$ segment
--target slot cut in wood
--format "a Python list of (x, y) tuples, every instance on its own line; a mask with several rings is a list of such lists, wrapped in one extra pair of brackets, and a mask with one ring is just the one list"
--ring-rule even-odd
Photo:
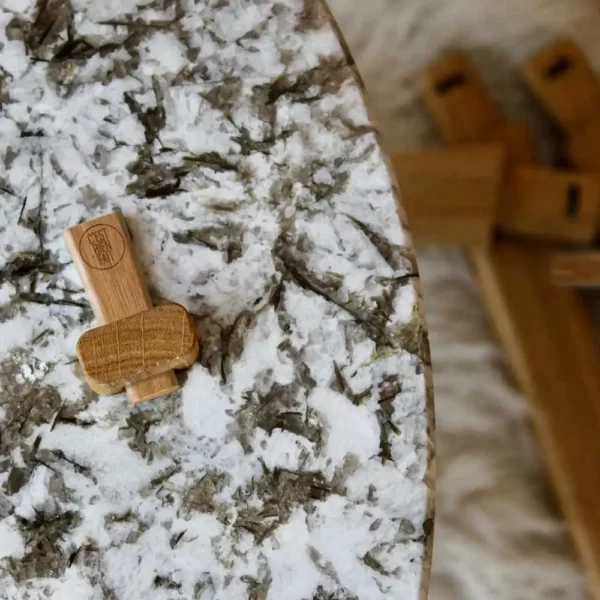
[(485, 87), (478, 73), (466, 55), (457, 53), (440, 60), (426, 69), (421, 75), (420, 82), (426, 106), (433, 116), (445, 142), (449, 144), (467, 144), (498, 143), (505, 146), (507, 163), (522, 165), (538, 163), (533, 132), (529, 124), (524, 121), (507, 121), (502, 112)]
[(562, 39), (543, 48), (523, 65), (522, 70), (524, 78), (534, 94), (550, 114), (560, 125), (564, 131), (570, 135), (578, 134), (591, 122), (595, 121), (600, 103), (600, 84), (581, 49), (572, 40)]
[(466, 84), (467, 80), (465, 75), (461, 73), (455, 73), (457, 74), (452, 74), (445, 78), (438, 80), (435, 84), (435, 89), (436, 93), (440, 95), (444, 95), (458, 87), (462, 86)]
[(498, 219), (498, 227), (500, 231), (509, 234), (549, 240), (566, 241), (578, 244), (591, 242), (595, 238), (600, 209), (600, 179), (594, 176), (534, 167), (518, 167), (508, 171), (507, 182), (499, 208)]
[(518, 240), (498, 240), (493, 246), (473, 253), (477, 273), (494, 322), (505, 345), (522, 366), (520, 380), (533, 407), (532, 415), (551, 477), (590, 582), (591, 598), (600, 599), (600, 506), (596, 500), (598, 486), (597, 467), (600, 462), (600, 411), (597, 406), (600, 395), (600, 352), (594, 329), (585, 306), (575, 291), (554, 287), (549, 278), (549, 262), (554, 252), (543, 244), (522, 242)]
[[(126, 223), (120, 213), (111, 213), (67, 229), (64, 234), (65, 240), (91, 304), (99, 324), (103, 325), (151, 309), (152, 304), (142, 272), (136, 257)], [(179, 388), (174, 372), (170, 370), (127, 386), (127, 393), (132, 403), (137, 404), (167, 394)]]
[(571, 68), (572, 64), (571, 60), (565, 56), (559, 56), (555, 62), (548, 67), (545, 72), (546, 78), (550, 79), (554, 79), (564, 74)]
[[(530, 244), (520, 240), (504, 240), (500, 238), (487, 247), (472, 247), (469, 253), (476, 271), (484, 299), (517, 380), (529, 396), (535, 409), (532, 414), (543, 448), (546, 461), (590, 582), (593, 598), (600, 600), (600, 505), (594, 501), (597, 487), (597, 465), (600, 461), (600, 446), (599, 442), (600, 414), (597, 401), (600, 396), (600, 353), (592, 324), (583, 302), (573, 290), (561, 290), (552, 285), (548, 276), (549, 259), (554, 253), (553, 247), (543, 243)], [(485, 142), (487, 134), (474, 141), (472, 134), (461, 138), (457, 133), (478, 130), (478, 117), (472, 125), (447, 123), (452, 117), (452, 108), (447, 111), (439, 101), (432, 113), (447, 143)], [(515, 144), (506, 153), (510, 165), (533, 164), (527, 145)], [(430, 70), (434, 74), (438, 70), (435, 64)]]

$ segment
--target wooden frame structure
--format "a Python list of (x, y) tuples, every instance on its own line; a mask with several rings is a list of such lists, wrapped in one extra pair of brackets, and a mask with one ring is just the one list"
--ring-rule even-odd
[[(585, 215), (584, 234), (570, 242), (591, 241), (596, 235), (600, 202), (599, 180), (587, 174), (586, 210), (582, 212), (582, 195), (567, 184), (565, 200), (548, 198), (548, 188), (535, 197), (536, 211), (523, 208), (523, 194), (515, 193), (515, 187), (507, 184), (494, 202), (488, 193), (482, 197), (477, 232), (467, 225), (461, 244), (466, 247), (493, 322), (519, 385), (530, 399), (534, 423), (557, 495), (591, 585), (592, 597), (600, 599), (600, 348), (589, 316), (581, 298), (572, 288), (555, 286), (550, 272), (558, 273), (565, 260), (549, 240), (566, 239), (556, 231), (567, 231), (573, 217)], [(534, 139), (526, 124), (507, 122), (478, 77), (476, 71), (464, 56), (456, 55), (439, 62), (425, 72), (422, 81), (425, 100), (445, 140), (456, 154), (463, 144), (499, 143), (505, 150), (506, 172), (536, 165)], [(582, 53), (569, 41), (563, 40), (534, 56), (524, 67), (525, 78), (550, 112), (574, 139), (581, 165), (600, 164), (600, 136), (594, 137), (589, 131), (600, 131), (600, 124), (590, 123), (590, 109), (600, 97), (600, 86)], [(429, 210), (437, 207), (426, 206), (429, 195), (418, 197), (419, 211), (409, 197), (405, 202), (415, 242), (457, 243), (456, 225), (445, 228), (441, 217), (437, 227), (422, 234), (419, 229)], [(403, 155), (392, 156), (403, 195), (419, 186), (413, 178), (406, 187), (402, 182), (407, 176)], [(517, 222), (516, 227), (502, 227), (503, 206), (509, 206)], [(576, 272), (585, 253), (577, 258), (568, 253), (571, 272)], [(498, 204), (496, 227), (490, 226), (489, 213)], [(556, 211), (557, 202), (566, 209), (562, 214)], [(573, 172), (562, 177), (578, 177)], [(572, 278), (561, 285), (570, 286)]]

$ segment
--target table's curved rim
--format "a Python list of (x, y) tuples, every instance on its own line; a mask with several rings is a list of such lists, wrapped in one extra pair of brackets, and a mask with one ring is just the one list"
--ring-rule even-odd
[[(426, 409), (428, 424), (428, 438), (427, 471), (425, 477), (428, 492), (426, 509), (427, 519), (431, 524), (431, 531), (425, 534), (420, 591), (420, 600), (426, 600), (428, 596), (432, 563), (435, 504), (435, 491), (436, 459), (434, 438), (435, 434), (435, 416), (432, 371), (431, 364), (427, 364), (423, 366), (426, 385)], [(340, 27), (326, 0), (304, 0), (308, 2), (317, 2), (322, 6), (329, 19), (330, 23), (344, 53), (347, 62), (357, 82), (367, 112), (371, 115), (367, 98), (366, 86)], [(374, 124), (374, 120), (370, 119), (381, 150), (392, 185), (392, 190), (396, 203), (397, 212), (403, 228), (412, 246), (412, 240), (406, 214), (401, 199), (401, 192), (391, 162), (384, 149), (380, 132)], [(425, 321), (424, 309), (420, 279), (415, 279), (413, 283), (418, 292), (417, 303), (421, 318)]]

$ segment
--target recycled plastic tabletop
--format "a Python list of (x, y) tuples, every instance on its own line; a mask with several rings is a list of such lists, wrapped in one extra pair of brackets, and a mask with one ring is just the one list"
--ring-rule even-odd
[[(365, 107), (360, 79), (326, 6), (317, 0), (5, 0), (0, 7), (0, 582), (0, 599), (131, 600), (351, 600), (415, 599), (426, 597), (433, 524), (433, 426), (429, 352), (415, 259), (396, 188)], [(192, 313), (202, 345), (199, 363), (180, 375), (181, 390), (133, 409), (124, 394), (99, 398), (87, 387), (74, 353), (77, 338), (96, 323), (61, 234), (65, 228), (114, 210), (124, 214), (155, 303), (177, 301)]]

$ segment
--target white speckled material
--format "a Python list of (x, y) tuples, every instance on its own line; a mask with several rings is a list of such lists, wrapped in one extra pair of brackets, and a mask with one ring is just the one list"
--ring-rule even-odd
[[(432, 425), (429, 356), (410, 239), (396, 212), (396, 192), (364, 107), (360, 85), (324, 5), (314, 0), (211, 1), (207, 0), (6, 0), (0, 9), (0, 154), (0, 482), (0, 597), (12, 599), (352, 600), (417, 599), (425, 594), (432, 528)], [(123, 395), (97, 398), (84, 383), (74, 354), (77, 337), (93, 325), (92, 314), (62, 239), (63, 228), (117, 209), (125, 214), (156, 303), (164, 299), (184, 304), (195, 317), (202, 342), (201, 362), (183, 375), (181, 391), (133, 410)]]

